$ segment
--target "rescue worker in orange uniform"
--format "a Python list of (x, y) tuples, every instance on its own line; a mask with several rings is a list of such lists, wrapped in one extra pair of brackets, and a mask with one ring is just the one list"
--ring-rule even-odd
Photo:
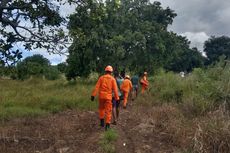
[(130, 80), (130, 76), (128, 74), (127, 76), (126, 74), (125, 79), (122, 83), (120, 87), (120, 88), (123, 93), (123, 100), (124, 98), (123, 103), (123, 108), (125, 108), (126, 110), (127, 104), (129, 93), (132, 89), (132, 84)]
[(105, 74), (99, 78), (93, 91), (91, 97), (91, 101), (94, 101), (94, 99), (98, 92), (99, 98), (99, 110), (100, 126), (103, 127), (104, 127), (104, 120), (105, 118), (106, 127), (105, 125), (105, 130), (107, 130), (111, 127), (110, 126), (112, 111), (112, 94), (114, 91), (114, 96), (115, 100), (119, 100), (117, 83), (116, 82), (115, 78), (111, 75), (113, 71), (113, 70), (112, 66), (106, 66), (105, 70)]
[(148, 89), (149, 83), (147, 79), (147, 72), (144, 72), (144, 74), (140, 81), (142, 88), (141, 93), (143, 93)]

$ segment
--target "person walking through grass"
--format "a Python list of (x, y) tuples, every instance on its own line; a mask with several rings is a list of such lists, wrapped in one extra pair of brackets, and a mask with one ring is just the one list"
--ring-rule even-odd
[(112, 66), (108, 65), (105, 69), (105, 74), (101, 76), (98, 80), (94, 89), (91, 95), (91, 101), (94, 101), (95, 96), (98, 94), (99, 100), (99, 112), (100, 126), (103, 127), (104, 127), (104, 119), (106, 124), (105, 126), (105, 130), (108, 130), (110, 127), (112, 112), (112, 94), (114, 91), (114, 96), (117, 101), (119, 100), (117, 83), (116, 82), (115, 78), (112, 75), (113, 70)]
[(123, 107), (125, 110), (127, 106), (128, 98), (129, 94), (132, 88), (132, 84), (130, 80), (130, 76), (128, 74), (127, 76), (126, 74), (125, 79), (122, 83), (120, 88), (123, 93), (124, 98), (123, 103)]
[(135, 75), (131, 77), (131, 81), (133, 86), (132, 90), (132, 94), (131, 95), (133, 101), (135, 97), (136, 98), (137, 97), (139, 85), (138, 86), (139, 82), (139, 77), (136, 75)]
[(116, 100), (115, 99), (114, 95), (112, 101), (113, 107), (112, 112), (113, 116), (113, 120), (112, 124), (116, 125), (119, 118), (119, 109), (120, 103), (123, 99), (123, 95), (120, 89), (120, 86), (124, 80), (120, 75), (119, 77), (119, 73), (115, 75), (115, 79), (117, 84), (118, 90), (119, 99), (118, 101)]
[(148, 89), (149, 83), (147, 79), (147, 72), (144, 72), (143, 76), (140, 81), (141, 86), (142, 86), (141, 94), (142, 92), (142, 94)]

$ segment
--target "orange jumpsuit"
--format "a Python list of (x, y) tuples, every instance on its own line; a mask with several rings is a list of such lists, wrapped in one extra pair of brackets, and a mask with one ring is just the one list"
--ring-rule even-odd
[(143, 76), (143, 77), (140, 82), (142, 87), (141, 93), (144, 93), (146, 89), (147, 89), (149, 84), (146, 76)]
[(120, 87), (120, 88), (123, 93), (124, 97), (123, 106), (126, 107), (128, 99), (128, 97), (129, 93), (132, 88), (132, 84), (130, 80), (129, 79), (125, 79), (122, 83)]
[(111, 120), (112, 106), (112, 92), (114, 92), (115, 100), (119, 100), (118, 91), (118, 90), (115, 78), (109, 74), (104, 74), (106, 75), (101, 76), (97, 82), (97, 83), (91, 95), (95, 97), (99, 91), (99, 117), (100, 119), (104, 119), (105, 117), (105, 122), (109, 124), (110, 124)]

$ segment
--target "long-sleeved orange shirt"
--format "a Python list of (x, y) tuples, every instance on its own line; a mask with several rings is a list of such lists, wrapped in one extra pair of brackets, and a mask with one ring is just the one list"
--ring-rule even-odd
[(146, 76), (143, 76), (143, 77), (140, 82), (142, 82), (140, 83), (146, 87), (148, 87), (149, 84)]
[(112, 92), (114, 92), (115, 99), (118, 100), (119, 100), (117, 84), (115, 78), (109, 74), (104, 74), (106, 75), (101, 76), (97, 82), (97, 83), (92, 93), (92, 96), (96, 96), (98, 92), (99, 94), (99, 99), (103, 99), (112, 100)]
[(132, 84), (130, 80), (129, 79), (125, 79), (122, 83), (120, 87), (120, 89), (124, 92), (129, 92), (132, 88)]

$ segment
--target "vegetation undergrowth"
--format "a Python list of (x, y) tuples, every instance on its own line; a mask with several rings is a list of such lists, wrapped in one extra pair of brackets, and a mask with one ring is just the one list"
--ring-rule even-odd
[(45, 115), (49, 113), (56, 113), (68, 109), (91, 110), (95, 110), (97, 104), (90, 101), (90, 93), (92, 89), (92, 82), (90, 81), (77, 79), (76, 81), (68, 82), (66, 80), (62, 79), (57, 80), (53, 81), (46, 80), (39, 78), (33, 78), (25, 81), (7, 80), (0, 80), (0, 87), (1, 85), (0, 92), (0, 119), (8, 119), (16, 117), (36, 116)]
[(135, 114), (141, 113), (140, 109), (144, 106), (146, 117), (142, 116), (140, 120), (143, 118), (145, 121), (154, 127), (153, 133), (159, 135), (160, 139), (165, 142), (177, 147), (179, 152), (212, 153), (218, 152), (225, 153), (230, 152), (230, 115), (229, 117), (230, 105), (230, 78), (229, 80), (230, 72), (230, 65), (228, 61), (223, 60), (214, 66), (204, 69), (195, 69), (191, 74), (187, 74), (186, 77), (182, 77), (178, 74), (170, 72), (166, 72), (162, 71), (156, 75), (151, 83), (149, 91), (138, 97), (136, 105), (140, 106), (135, 109)]
[(117, 132), (115, 130), (111, 129), (103, 133), (101, 138), (99, 142), (99, 144), (104, 152), (107, 153), (115, 153), (115, 149), (114, 142), (117, 140), (118, 136)]
[(230, 97), (230, 65), (227, 61), (222, 61), (214, 66), (207, 69), (196, 68), (193, 72), (186, 75), (186, 77), (179, 77), (181, 75), (170, 72), (166, 73), (167, 72), (162, 71), (154, 77), (154, 82), (150, 91), (149, 92), (158, 102), (163, 103), (171, 103), (179, 105), (182, 110), (187, 114), (193, 115), (193, 116), (205, 114), (206, 113), (218, 109), (219, 106), (223, 104), (229, 109)]

